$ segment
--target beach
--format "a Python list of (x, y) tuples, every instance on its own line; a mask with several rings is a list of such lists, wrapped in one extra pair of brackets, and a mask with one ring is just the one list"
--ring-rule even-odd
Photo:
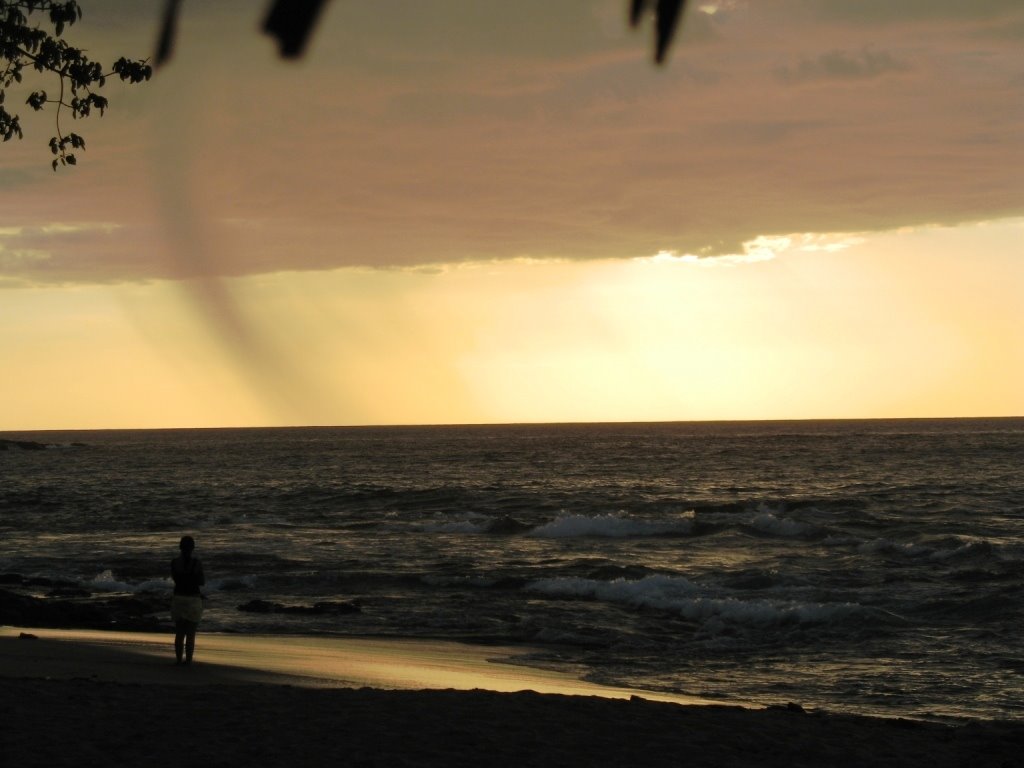
[(1024, 601), (1015, 585), (1024, 566), (1024, 518), (1017, 513), (1024, 490), (1017, 459), (1024, 448), (1024, 419), (943, 421), (577, 425), (101, 431), (13, 435), (44, 447), (4, 452), (0, 500), (0, 622), (8, 626), (168, 632), (169, 564), (184, 532), (193, 536), (206, 574), (203, 636), (388, 638), (516, 648), (530, 656), (521, 665), (562, 671), (594, 683), (767, 707), (791, 701), (810, 709), (892, 718), (1016, 720), (1024, 716), (1019, 637)]
[(153, 634), (21, 629), (0, 629), (0, 733), (6, 766), (46, 766), (104, 764), (139, 765), (440, 766), (684, 765), (689, 766), (1014, 766), (1024, 764), (1024, 724), (977, 721), (951, 724), (806, 711), (794, 704), (759, 708), (654, 700), (653, 694), (587, 685), (563, 673), (549, 673), (516, 665), (510, 649), (378, 638), (200, 637), (195, 665), (174, 667), (167, 637)]
[[(962, 420), (946, 423), (677, 424), (504, 427), (90, 432), (44, 436), (50, 449), (6, 451), (7, 482), (0, 484), (4, 546), (0, 564), (0, 752), (3, 766), (161, 765), (266, 766), (875, 766), (1023, 766), (1024, 726), (1019, 634), (1024, 608), (1017, 585), (1022, 565), (1019, 461), (1024, 422)], [(183, 530), (193, 532), (206, 574), (206, 602), (194, 666), (173, 665), (168, 568)]]

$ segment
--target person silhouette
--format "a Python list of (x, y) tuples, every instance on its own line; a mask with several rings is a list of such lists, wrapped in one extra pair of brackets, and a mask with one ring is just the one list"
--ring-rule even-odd
[(171, 574), (174, 584), (171, 608), (171, 614), (175, 624), (175, 645), (176, 665), (191, 664), (194, 652), (196, 632), (203, 613), (203, 599), (199, 588), (206, 583), (202, 565), (198, 558), (194, 557), (195, 542), (192, 536), (185, 535), (179, 542), (180, 555), (171, 561)]

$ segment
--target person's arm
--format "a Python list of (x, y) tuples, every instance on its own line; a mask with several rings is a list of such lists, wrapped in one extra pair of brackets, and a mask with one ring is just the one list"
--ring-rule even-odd
[(198, 586), (205, 586), (205, 576), (202, 565), (201, 561), (196, 560), (194, 576)]

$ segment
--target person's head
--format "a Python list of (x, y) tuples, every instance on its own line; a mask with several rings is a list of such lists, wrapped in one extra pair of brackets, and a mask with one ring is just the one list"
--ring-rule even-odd
[(187, 557), (190, 556), (195, 547), (195, 542), (192, 536), (187, 535), (182, 537), (179, 544), (179, 548), (183, 555)]

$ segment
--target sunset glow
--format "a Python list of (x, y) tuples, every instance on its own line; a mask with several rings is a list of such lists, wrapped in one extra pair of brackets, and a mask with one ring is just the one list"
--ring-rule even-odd
[[(665, 67), (651, 65), (649, 38), (625, 24), (625, 1), (557, 4), (440, 3), (392, 17), (350, 4), (332, 4), (304, 61), (281, 63), (249, 3), (186, 6), (176, 59), (144, 87), (110, 91), (110, 113), (80, 126), (90, 145), (79, 166), (54, 175), (47, 163), (47, 117), (24, 115), (26, 139), (2, 147), (0, 234), (0, 430), (193, 426), (1006, 416), (1024, 414), (1024, 174), (1024, 60), (1009, 30), (1021, 28), (1021, 9), (937, 4), (925, 15), (889, 13), (876, 3), (723, 3), (694, 7)], [(93, 51), (144, 54), (155, 34), (159, 4), (90, 3), (72, 38)]]

